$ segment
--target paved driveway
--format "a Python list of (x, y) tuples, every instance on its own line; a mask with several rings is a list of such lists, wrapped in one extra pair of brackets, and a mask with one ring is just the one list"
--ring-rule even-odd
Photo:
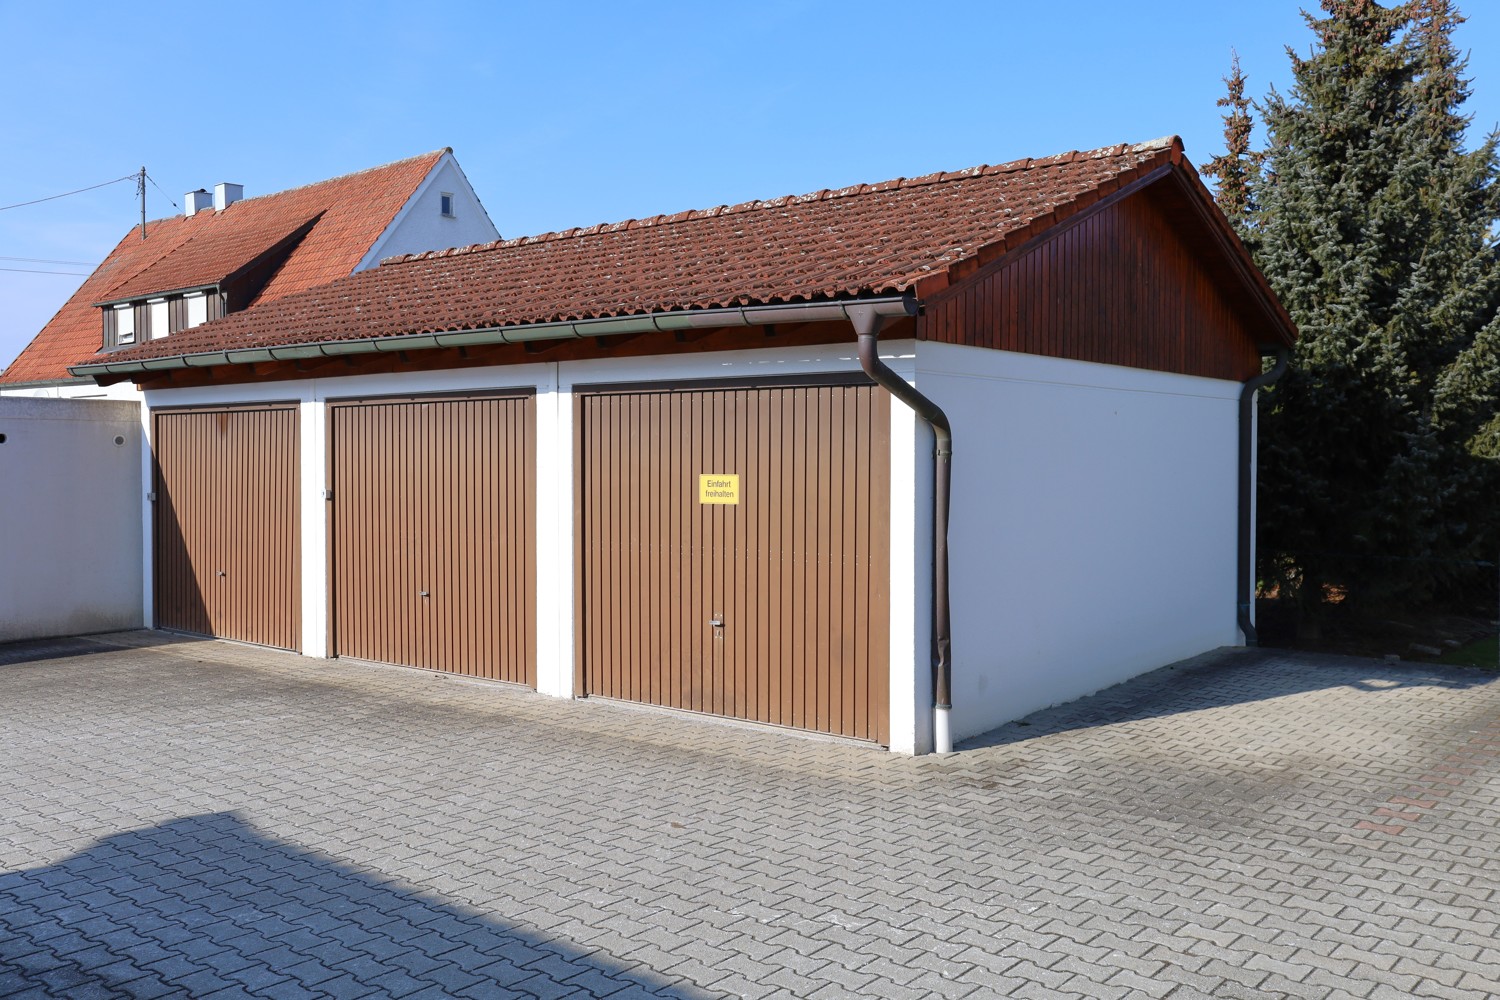
[(398, 669), (316, 661), (238, 646), (137, 634), (0, 647), (0, 996), (436, 996), (1157, 997), (1485, 997), (1500, 994), (1500, 687), (1488, 674), (1355, 660), (1236, 651), (1178, 666), (1011, 726), (949, 758), (906, 759), (860, 747), (596, 703), (563, 703), (518, 690)]

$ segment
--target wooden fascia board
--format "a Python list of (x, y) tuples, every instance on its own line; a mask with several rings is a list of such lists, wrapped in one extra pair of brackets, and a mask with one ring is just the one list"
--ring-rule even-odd
[(1198, 177), (1187, 170), (1173, 170), (1173, 179), (1219, 247), (1225, 258), (1265, 315), (1266, 325), (1276, 334), (1275, 343), (1261, 347), (1289, 348), (1295, 343), (1297, 336), (1296, 326), (1245, 247)]
[(1174, 159), (1155, 168), (1132, 182), (1026, 237), (1017, 246), (1005, 248), (1001, 254), (929, 295), (922, 295), (919, 286), (918, 297), (923, 304), (937, 304), (984, 280), (1019, 257), (1092, 217), (1170, 176), (1191, 204), (1196, 215), (1215, 240), (1229, 265), (1265, 315), (1267, 326), (1276, 333), (1275, 342), (1262, 348), (1290, 347), (1296, 339), (1295, 326), (1245, 248), (1196, 176)]

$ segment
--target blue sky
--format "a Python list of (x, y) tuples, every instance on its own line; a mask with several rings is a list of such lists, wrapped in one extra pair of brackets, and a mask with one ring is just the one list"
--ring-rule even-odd
[[(1306, 51), (1311, 42), (1295, 1), (1208, 5), (1198, 0), (1067, 0), (934, 5), (877, 2), (657, 3), (283, 3), (38, 4), (31, 0), (0, 0), (1, 61), (0, 206), (40, 198), (125, 175), (144, 165), (166, 194), (149, 189), (150, 216), (173, 214), (183, 192), (220, 181), (240, 182), (251, 197), (450, 145), (503, 235), (511, 236), (1177, 134), (1196, 164), (1220, 151), (1222, 78), (1236, 47), (1255, 95), (1289, 80), (1284, 45)], [(139, 217), (129, 183), (0, 214), (0, 258), (0, 268), (87, 272), (90, 267), (36, 261), (98, 262)], [(0, 365), (8, 363), (79, 284), (79, 276), (0, 270)], [(1500, 124), (1500, 3), (1468, 0), (1458, 42), (1470, 51), (1476, 133)]]

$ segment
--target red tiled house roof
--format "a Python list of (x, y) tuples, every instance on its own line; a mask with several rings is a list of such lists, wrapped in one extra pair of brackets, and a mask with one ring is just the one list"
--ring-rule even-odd
[(101, 349), (102, 321), (98, 304), (217, 284), (254, 263), (310, 226), (284, 262), (247, 305), (254, 306), (351, 274), (446, 151), (438, 151), (282, 192), (237, 201), (223, 210), (163, 218), (147, 224), (147, 240), (134, 227), (1, 375), (0, 382), (28, 382), (68, 378), (67, 366), (86, 362)]
[(1186, 164), (1176, 138), (786, 197), (394, 258), (375, 268), (173, 336), (110, 354), (111, 363), (243, 349), (320, 343), (730, 306), (802, 302), (939, 290), (978, 261), (990, 259), (1158, 169)]

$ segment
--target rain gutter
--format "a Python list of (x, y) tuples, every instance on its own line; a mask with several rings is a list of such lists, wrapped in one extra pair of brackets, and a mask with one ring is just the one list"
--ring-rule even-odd
[(1286, 372), (1289, 362), (1289, 349), (1279, 348), (1276, 352), (1276, 363), (1271, 369), (1248, 380), (1243, 384), (1239, 399), (1238, 551), (1237, 566), (1237, 620), (1247, 646), (1258, 646), (1258, 634), (1252, 620), (1252, 577), (1254, 573), (1254, 509), (1256, 448), (1254, 439), (1255, 399), (1258, 391), (1275, 383)]
[(653, 332), (673, 332), (717, 328), (852, 320), (853, 310), (884, 317), (909, 316), (915, 307), (910, 296), (888, 296), (868, 299), (659, 312), (642, 315), (345, 340), (329, 340), (253, 348), (237, 348), (139, 360), (97, 362), (70, 366), (70, 373), (83, 377), (128, 376), (168, 370), (434, 349), (572, 339)]

